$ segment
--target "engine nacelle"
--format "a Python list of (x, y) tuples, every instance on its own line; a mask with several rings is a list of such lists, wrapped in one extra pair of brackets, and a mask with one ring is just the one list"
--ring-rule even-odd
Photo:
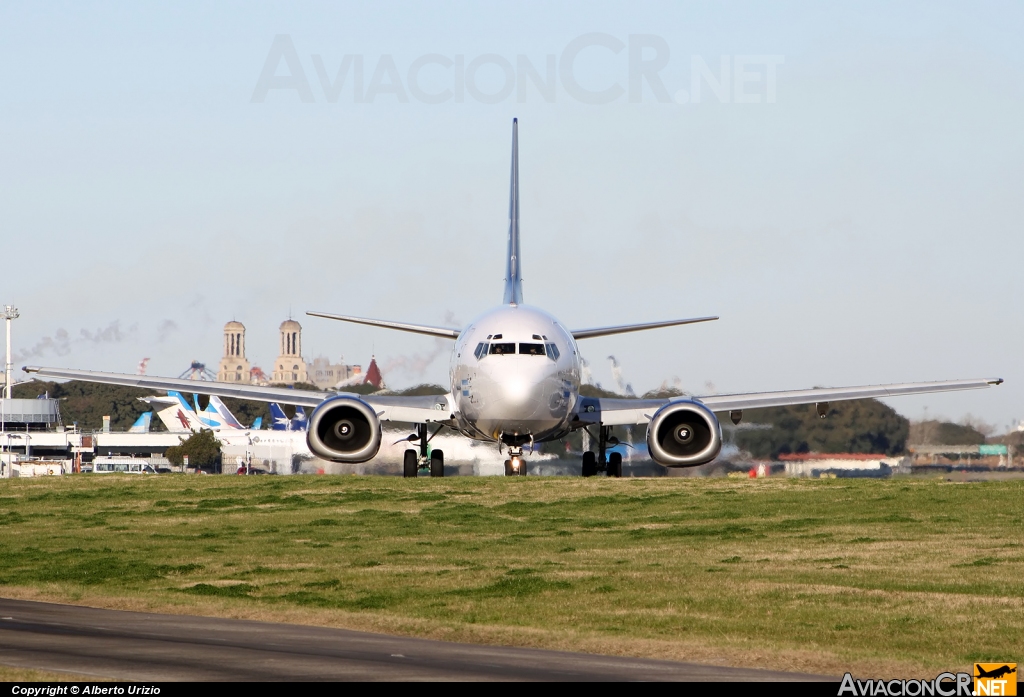
[(690, 400), (681, 400), (667, 404), (656, 412), (648, 427), (647, 442), (650, 455), (658, 464), (671, 467), (686, 467), (702, 465), (714, 459), (722, 449), (722, 433), (718, 418), (704, 405)]
[(322, 458), (336, 462), (357, 463), (368, 461), (376, 455), (381, 445), (381, 424), (373, 408), (357, 396), (339, 395), (326, 400), (316, 407), (309, 419), (307, 434), (307, 443), (312, 453)]

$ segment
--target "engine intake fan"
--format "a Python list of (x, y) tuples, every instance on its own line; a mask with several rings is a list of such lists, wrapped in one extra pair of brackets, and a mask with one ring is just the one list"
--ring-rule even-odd
[(345, 463), (361, 463), (369, 460), (377, 454), (381, 444), (381, 424), (374, 410), (365, 402), (355, 396), (341, 395), (329, 399), (317, 406), (310, 418), (307, 433), (307, 444), (314, 454), (324, 459)]
[(722, 434), (718, 418), (704, 405), (690, 400), (679, 400), (666, 405), (656, 412), (648, 428), (647, 437), (648, 448), (652, 457), (658, 464), (671, 467), (686, 467), (702, 465), (714, 459), (722, 449)]

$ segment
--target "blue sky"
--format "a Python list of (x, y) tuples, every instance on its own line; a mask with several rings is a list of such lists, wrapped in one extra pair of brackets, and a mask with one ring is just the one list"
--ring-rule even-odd
[[(178, 375), (193, 358), (217, 364), (223, 323), (234, 318), (247, 324), (250, 360), (268, 367), (277, 351), (276, 326), (291, 313), (305, 326), (304, 352), (365, 364), (375, 352), (393, 385), (446, 381), (448, 356), (429, 339), (303, 317), (307, 309), (434, 323), (468, 320), (501, 299), (511, 118), (520, 117), (525, 298), (577, 327), (720, 313), (718, 323), (588, 341), (582, 346), (599, 382), (612, 383), (606, 356), (615, 355), (638, 392), (675, 380), (688, 390), (740, 391), (986, 376), (1007, 378), (998, 390), (891, 401), (911, 418), (973, 414), (1003, 428), (1024, 414), (1020, 269), (1024, 171), (1024, 7), (1014, 3), (865, 3), (836, 6), (811, 3), (375, 3), (180, 3), (167, 9), (130, 3), (8, 3), (0, 6), (0, 226), (5, 244), (0, 300), (20, 306), (13, 345), (22, 362), (133, 372), (141, 357), (150, 357), (150, 374)], [(506, 85), (500, 60), (516, 71), (510, 96), (492, 105), (472, 96), (427, 105), (409, 94), (409, 67), (430, 53), (466, 67), (481, 57), (471, 85), (486, 97)], [(623, 50), (591, 45), (578, 52), (570, 76), (585, 90), (622, 86), (624, 96), (605, 104), (582, 103), (558, 80), (550, 102), (530, 83), (519, 100), (520, 55), (544, 77), (549, 54), (560, 71), (573, 40), (599, 33)], [(408, 102), (386, 92), (356, 103), (350, 71), (336, 101), (329, 100), (315, 62), (333, 79), (345, 56), (362, 57), (364, 93), (378, 67), (392, 61)], [(271, 89), (261, 102), (252, 99), (277, 36), (287, 35), (313, 100), (292, 89)], [(630, 42), (665, 46), (640, 52), (641, 59), (668, 58), (657, 74), (668, 102), (646, 81), (639, 101), (630, 101)], [(425, 65), (416, 83), (429, 93), (456, 88), (457, 67)], [(701, 102), (691, 99), (695, 61), (721, 80), (723, 60), (730, 73), (726, 103), (703, 80)], [(767, 88), (769, 62), (775, 71), (773, 100)]]

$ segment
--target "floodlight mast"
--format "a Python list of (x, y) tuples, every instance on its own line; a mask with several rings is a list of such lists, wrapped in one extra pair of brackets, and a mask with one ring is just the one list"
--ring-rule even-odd
[(6, 354), (5, 377), (4, 399), (11, 399), (12, 395), (12, 376), (13, 372), (11, 340), (11, 321), (20, 317), (18, 309), (10, 305), (5, 305), (1, 316), (6, 320)]

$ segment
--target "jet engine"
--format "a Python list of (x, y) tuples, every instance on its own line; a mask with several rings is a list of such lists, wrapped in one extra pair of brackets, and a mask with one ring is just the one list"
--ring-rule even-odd
[(657, 411), (648, 426), (647, 441), (650, 454), (657, 463), (671, 467), (686, 467), (702, 465), (714, 459), (722, 449), (722, 434), (718, 419), (705, 405), (688, 400), (670, 402)]
[(307, 443), (312, 453), (322, 458), (336, 462), (357, 463), (368, 461), (376, 455), (381, 443), (381, 425), (376, 413), (370, 405), (355, 396), (341, 395), (326, 400), (316, 407), (310, 418), (307, 433)]

